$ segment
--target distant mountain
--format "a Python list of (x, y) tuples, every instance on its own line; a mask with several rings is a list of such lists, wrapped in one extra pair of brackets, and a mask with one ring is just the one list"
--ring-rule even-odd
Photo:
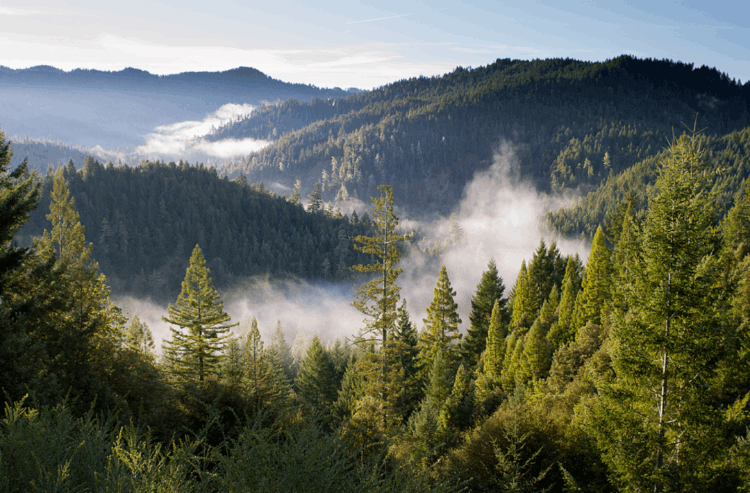
[(466, 184), (477, 171), (488, 168), (502, 141), (511, 142), (520, 176), (534, 182), (540, 190), (556, 193), (571, 189), (583, 194), (597, 189), (606, 179), (659, 152), (671, 136), (696, 120), (708, 136), (720, 136), (750, 126), (750, 82), (743, 85), (715, 69), (678, 62), (623, 56), (603, 62), (585, 62), (569, 59), (524, 61), (505, 59), (474, 69), (458, 68), (445, 76), (411, 78), (342, 99), (293, 102), (263, 108), (220, 128), (207, 138), (252, 138), (274, 140), (274, 144), (235, 162), (227, 171), (232, 175), (242, 172), (253, 182), (278, 182), (288, 186), (302, 178), (304, 191), (321, 182), (326, 201), (340, 194), (371, 197), (379, 183), (393, 184), (396, 197), (414, 214), (448, 213), (457, 204)]
[(77, 167), (82, 167), (87, 156), (92, 155), (106, 162), (105, 156), (100, 155), (93, 149), (80, 146), (72, 146), (62, 141), (52, 141), (44, 139), (16, 138), (5, 136), (12, 146), (13, 152), (10, 163), (10, 168), (14, 169), (26, 159), (28, 160), (28, 167), (29, 171), (36, 169), (44, 176), (50, 165), (54, 168), (67, 164), (72, 159)]
[(112, 148), (143, 144), (143, 136), (158, 126), (190, 120), (200, 120), (226, 103), (259, 105), (286, 100), (290, 98), (308, 102), (313, 98), (333, 98), (346, 96), (357, 90), (323, 89), (311, 85), (287, 83), (272, 78), (253, 68), (243, 67), (222, 72), (190, 72), (161, 76), (132, 68), (114, 72), (78, 69), (67, 72), (48, 66), (39, 66), (26, 69), (11, 69), (0, 65), (0, 124), (7, 134), (66, 141), (73, 145), (96, 146)]

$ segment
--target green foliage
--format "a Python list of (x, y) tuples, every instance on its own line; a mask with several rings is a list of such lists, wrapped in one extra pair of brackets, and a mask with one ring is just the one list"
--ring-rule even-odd
[(513, 307), (511, 321), (511, 326), (523, 325), (528, 327), (536, 317), (537, 305), (537, 293), (531, 283), (525, 261), (523, 261), (520, 272), (512, 293)]
[(498, 379), (500, 375), (505, 354), (505, 342), (507, 334), (507, 329), (503, 324), (502, 320), (500, 302), (497, 300), (493, 309), (486, 342), (486, 350), (484, 360), (484, 374), (491, 378)]
[(297, 392), (302, 401), (319, 412), (327, 412), (336, 399), (338, 383), (336, 377), (335, 369), (328, 355), (317, 336), (315, 336), (301, 365), (295, 381)]
[(373, 206), (371, 210), (371, 216), (374, 222), (375, 230), (372, 236), (358, 236), (354, 238), (356, 250), (379, 259), (373, 264), (361, 264), (353, 266), (352, 269), (364, 273), (376, 273), (377, 275), (365, 283), (356, 291), (357, 295), (352, 304), (367, 317), (363, 334), (373, 333), (381, 337), (381, 345), (386, 346), (388, 339), (388, 333), (394, 329), (397, 317), (397, 306), (400, 288), (395, 282), (403, 270), (398, 266), (401, 256), (397, 243), (408, 240), (409, 236), (396, 234), (399, 221), (394, 212), (394, 200), (391, 186), (382, 185), (377, 188), (382, 191), (379, 198), (372, 197)]
[(464, 338), (461, 350), (462, 358), (472, 366), (476, 366), (487, 342), (488, 332), (496, 304), (498, 304), (498, 323), (507, 323), (509, 318), (507, 311), (507, 299), (503, 298), (505, 288), (503, 282), (498, 273), (494, 259), (490, 259), (487, 270), (483, 273), (479, 284), (471, 301), (470, 325)]
[[(332, 217), (325, 214), (312, 214), (263, 188), (224, 179), (212, 168), (184, 163), (143, 162), (136, 166), (114, 166), (93, 161), (90, 174), (65, 168), (64, 175), (82, 223), (94, 244), (92, 256), (96, 258), (114, 293), (149, 298), (158, 303), (174, 302), (181, 290), (181, 282), (194, 245), (199, 243), (217, 288), (233, 286), (252, 276), (270, 276), (274, 278), (302, 277), (307, 279), (350, 280), (353, 276), (348, 266), (369, 261), (366, 255), (353, 251), (347, 242), (350, 236), (370, 234), (370, 220), (364, 215), (355, 221), (343, 217)], [(32, 213), (18, 240), (21, 245), (30, 245), (32, 236), (40, 236), (47, 226), (45, 216), (49, 209), (55, 171), (43, 180), (40, 208)]]
[(594, 416), (596, 436), (616, 480), (623, 488), (662, 491), (693, 489), (711, 489), (712, 482), (727, 464), (724, 460), (728, 445), (721, 431), (730, 415), (721, 412), (721, 405), (714, 398), (717, 368), (725, 353), (731, 332), (725, 320), (727, 293), (720, 285), (719, 236), (716, 227), (716, 206), (709, 188), (712, 178), (706, 154), (697, 136), (683, 135), (673, 141), (661, 166), (657, 183), (659, 193), (651, 202), (640, 238), (641, 248), (633, 262), (631, 285), (624, 291), (629, 313), (616, 319), (612, 331), (614, 342), (611, 360), (617, 379), (610, 384), (603, 380), (600, 390), (602, 396)]
[(434, 293), (434, 297), (430, 305), (427, 309), (427, 318), (423, 320), (425, 327), (419, 336), (419, 353), (418, 358), (423, 369), (430, 369), (438, 353), (454, 368), (459, 358), (459, 345), (462, 336), (458, 331), (458, 324), (462, 323), (457, 311), (458, 305), (454, 302), (455, 291), (452, 289), (445, 265), (442, 264)]
[(610, 308), (611, 287), (612, 281), (611, 253), (605, 242), (603, 229), (599, 227), (595, 235), (586, 267), (586, 274), (581, 289), (580, 296), (576, 300), (575, 314), (572, 323), (573, 328), (577, 330), (589, 323), (602, 325)]
[(179, 328), (170, 327), (173, 339), (164, 343), (163, 349), (172, 373), (182, 381), (198, 380), (202, 382), (209, 375), (217, 373), (220, 357), (225, 345), (229, 329), (237, 324), (228, 324), (231, 318), (224, 310), (220, 296), (213, 286), (200, 247), (196, 245), (190, 260), (182, 286), (182, 290), (175, 305), (170, 304), (168, 308), (169, 317), (162, 317), (164, 321)]

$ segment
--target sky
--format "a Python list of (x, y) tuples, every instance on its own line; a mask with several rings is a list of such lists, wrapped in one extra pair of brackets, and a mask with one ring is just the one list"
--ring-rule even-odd
[(641, 58), (665, 58), (714, 67), (743, 82), (750, 79), (750, 2), (662, 1), (601, 2), (587, 1), (546, 2), (529, 0), (495, 1), (423, 1), (403, 0), (304, 2), (277, 0), (270, 2), (242, 2), (238, 0), (166, 0), (156, 1), (131, 0), (127, 2), (3, 0), (0, 4), (0, 64), (14, 69), (48, 64), (67, 71), (77, 68), (119, 70), (131, 66), (157, 74), (226, 70), (240, 66), (252, 66), (275, 78), (289, 82), (308, 83), (323, 87), (354, 87), (369, 89), (408, 77), (442, 75), (458, 66), (475, 67), (492, 63), (496, 58), (529, 59), (560, 57), (599, 61), (630, 53)]

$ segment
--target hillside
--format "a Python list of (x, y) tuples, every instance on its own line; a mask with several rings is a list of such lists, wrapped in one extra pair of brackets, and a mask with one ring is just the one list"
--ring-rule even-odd
[[(251, 186), (241, 180), (230, 181), (219, 177), (213, 168), (190, 166), (186, 163), (143, 162), (138, 167), (103, 165), (90, 157), (81, 171), (68, 164), (63, 171), (89, 242), (95, 243), (93, 253), (115, 294), (125, 293), (161, 301), (173, 299), (179, 291), (191, 251), (197, 243), (201, 246), (217, 287), (235, 286), (248, 276), (298, 277), (311, 280), (343, 280), (351, 278), (350, 265), (367, 262), (369, 258), (352, 251), (349, 238), (369, 231), (370, 223), (368, 216), (349, 218), (325, 211), (310, 212), (257, 186)], [(45, 217), (49, 212), (52, 175), (44, 178), (42, 200), (19, 236), (19, 241), (30, 245), (32, 236), (39, 236), (51, 227)]]
[(408, 79), (342, 99), (293, 102), (263, 108), (246, 117), (216, 130), (211, 138), (254, 138), (275, 140), (275, 144), (245, 157), (227, 168), (231, 176), (243, 172), (253, 181), (278, 181), (289, 186), (301, 178), (305, 190), (320, 182), (327, 200), (345, 192), (349, 196), (369, 197), (379, 183), (390, 183), (413, 214), (448, 213), (460, 198), (465, 185), (475, 172), (488, 166), (501, 141), (510, 141), (516, 150), (521, 176), (534, 181), (540, 190), (555, 192), (571, 189), (586, 193), (595, 189), (612, 174), (616, 175), (662, 150), (672, 132), (696, 120), (708, 135), (718, 136), (749, 126), (750, 82), (741, 85), (715, 69), (670, 61), (645, 60), (624, 56), (596, 64), (568, 59), (522, 61), (505, 59), (476, 69), (459, 68), (441, 77)]
[[(638, 200), (637, 208), (642, 210), (647, 204), (649, 199), (658, 191), (654, 186), (656, 180), (659, 161), (664, 155), (664, 151), (660, 151), (616, 175), (610, 175), (600, 187), (584, 196), (574, 206), (547, 213), (542, 221), (548, 229), (570, 236), (579, 236), (591, 240), (598, 226), (603, 223), (608, 213), (614, 210), (615, 206), (625, 199), (629, 192), (633, 192)], [(722, 211), (726, 211), (734, 202), (739, 191), (743, 190), (750, 173), (750, 127), (721, 136), (703, 136), (700, 141), (707, 151), (708, 157), (719, 172), (713, 184), (713, 191)]]

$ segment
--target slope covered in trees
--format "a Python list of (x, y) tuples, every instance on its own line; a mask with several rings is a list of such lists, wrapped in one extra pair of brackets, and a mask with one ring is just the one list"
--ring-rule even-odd
[(217, 130), (211, 138), (250, 137), (274, 140), (275, 144), (246, 157), (228, 168), (231, 173), (245, 172), (253, 181), (278, 180), (289, 185), (301, 178), (305, 189), (321, 182), (325, 199), (343, 194), (365, 198), (376, 194), (376, 185), (389, 182), (411, 212), (449, 212), (476, 171), (488, 167), (502, 139), (514, 143), (519, 172), (543, 190), (558, 191), (571, 188), (587, 192), (597, 187), (612, 174), (616, 175), (648, 157), (656, 155), (675, 129), (699, 115), (699, 124), (710, 136), (720, 136), (750, 125), (750, 83), (740, 84), (714, 69), (669, 61), (645, 60), (624, 56), (596, 64), (568, 59), (522, 61), (505, 59), (476, 69), (459, 68), (441, 77), (408, 79), (342, 99), (293, 102), (263, 109)]
[[(350, 237), (369, 233), (370, 221), (366, 215), (345, 217), (319, 203), (317, 212), (306, 212), (302, 206), (245, 181), (220, 178), (215, 169), (181, 163), (143, 162), (138, 167), (104, 165), (90, 157), (81, 171), (70, 162), (62, 170), (88, 236), (94, 245), (94, 255), (116, 294), (125, 292), (161, 300), (172, 298), (178, 293), (187, 261), (194, 246), (199, 243), (217, 286), (227, 287), (246, 277), (257, 275), (285, 276), (325, 280), (342, 280), (351, 278), (350, 266), (367, 260), (367, 256), (354, 252), (350, 246)], [(43, 181), (40, 207), (33, 212), (19, 239), (29, 245), (31, 236), (41, 236), (42, 231), (49, 228), (45, 219), (45, 210), (49, 207), (53, 176), (47, 175)]]

